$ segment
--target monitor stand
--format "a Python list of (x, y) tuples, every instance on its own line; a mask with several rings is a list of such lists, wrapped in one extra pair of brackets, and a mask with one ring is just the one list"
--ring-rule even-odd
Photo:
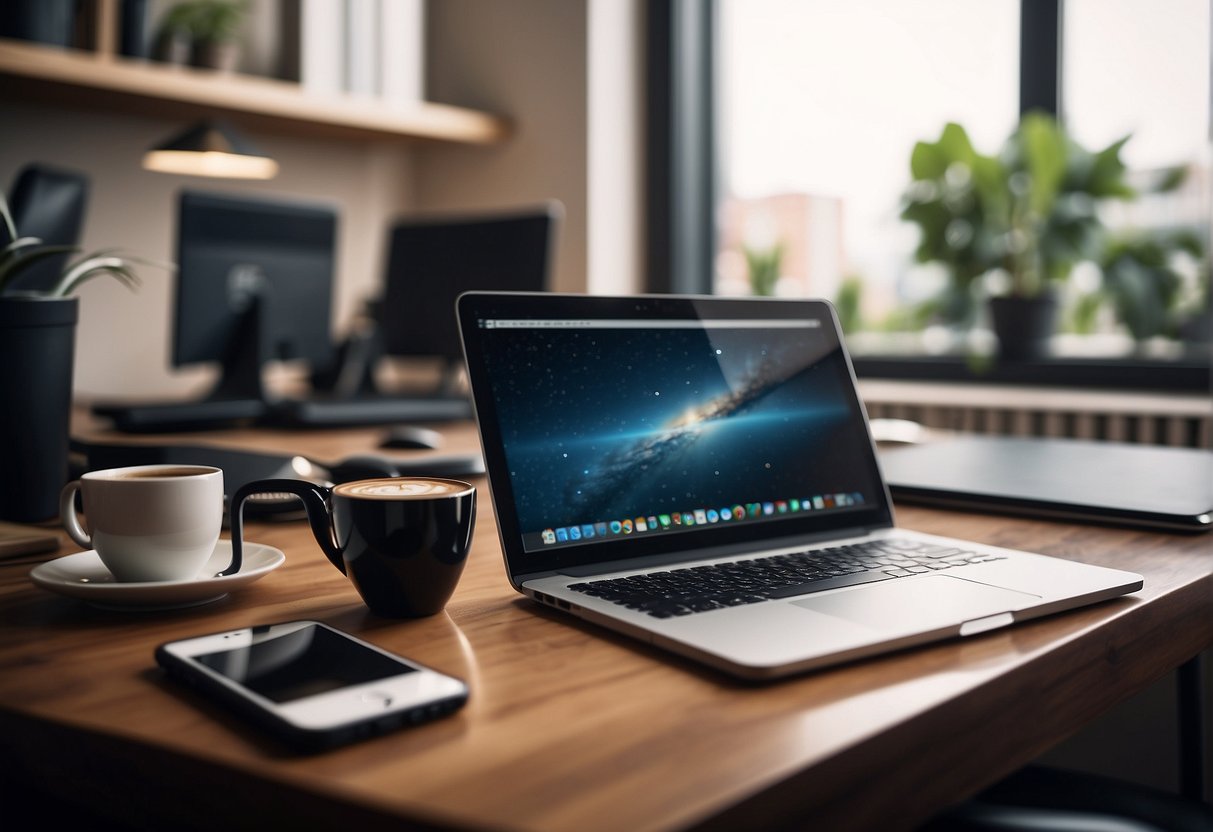
[(220, 378), (209, 394), (199, 401), (133, 404), (99, 403), (92, 407), (93, 413), (112, 419), (116, 430), (133, 433), (182, 432), (231, 427), (260, 420), (268, 414), (271, 406), (264, 387), (262, 367), (265, 362), (261, 336), (263, 309), (263, 299), (255, 296), (240, 320), (235, 332), (229, 340), (221, 366)]
[(354, 331), (339, 348), (338, 359), (333, 367), (313, 375), (313, 385), (319, 392), (308, 399), (285, 399), (274, 403), (268, 418), (272, 423), (288, 427), (334, 427), (379, 425), (415, 422), (437, 422), (470, 419), (474, 415), (468, 397), (456, 393), (457, 365), (449, 361), (437, 390), (427, 393), (394, 394), (382, 391), (375, 381), (373, 370), (382, 353), (381, 339), (376, 324), (370, 323)]

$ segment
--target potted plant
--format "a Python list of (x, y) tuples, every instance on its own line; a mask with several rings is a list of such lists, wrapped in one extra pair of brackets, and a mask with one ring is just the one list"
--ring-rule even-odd
[(1173, 261), (1176, 254), (1182, 252), (1197, 260), (1203, 256), (1203, 246), (1196, 234), (1185, 230), (1171, 233), (1141, 233), (1118, 236), (1110, 240), (1099, 261), (1103, 283), (1096, 297), (1111, 303), (1118, 317), (1135, 340), (1139, 341), (1156, 336), (1178, 337), (1185, 323), (1182, 296), (1185, 280)]
[(170, 8), (160, 19), (155, 40), (154, 56), (157, 60), (176, 65), (185, 65), (190, 62), (193, 34), (193, 11), (191, 3), (181, 3)]
[(746, 263), (752, 293), (757, 296), (773, 296), (776, 292), (776, 284), (780, 276), (783, 256), (783, 246), (778, 242), (765, 249), (760, 249), (750, 246), (742, 246)]
[(185, 63), (187, 59), (193, 66), (229, 72), (235, 71), (241, 54), (238, 39), (247, 11), (247, 0), (187, 0), (173, 6), (162, 18), (158, 35), (159, 52), (162, 59), (174, 63)]
[(940, 262), (948, 269), (949, 285), (937, 308), (942, 318), (953, 323), (972, 323), (981, 301), (988, 300), (991, 324), (998, 338), (1001, 358), (1015, 360), (1040, 357), (1053, 330), (1057, 305), (1053, 285), (1067, 278), (1077, 261), (1097, 258), (1106, 231), (1096, 209), (1102, 200), (1134, 197), (1119, 155), (1127, 136), (1096, 152), (1087, 151), (1070, 138), (1052, 116), (1035, 113), (1026, 115), (995, 156), (978, 153), (962, 126), (948, 123), (937, 142), (917, 142), (911, 156), (912, 183), (906, 192), (901, 217), (918, 225), (922, 236), (914, 255), (918, 262)]
[(73, 294), (83, 283), (100, 276), (108, 276), (133, 289), (139, 281), (131, 263), (144, 261), (112, 251), (99, 251), (67, 264), (60, 279), (48, 290), (40, 292), (20, 291), (9, 288), (24, 269), (47, 258), (78, 250), (73, 246), (47, 245), (37, 238), (19, 236), (6, 202), (0, 195), (0, 217), (11, 241), (0, 250), (0, 354), (6, 358), (0, 365), (0, 469), (0, 519), (33, 522), (48, 520), (57, 515), (59, 490), (66, 481), (75, 333), (79, 301)]

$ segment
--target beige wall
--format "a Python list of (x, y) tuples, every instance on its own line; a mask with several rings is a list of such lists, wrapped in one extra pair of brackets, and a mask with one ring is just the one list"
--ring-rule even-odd
[[(185, 126), (178, 122), (4, 100), (4, 130), (0, 132), (0, 186), (8, 188), (22, 163), (35, 160), (82, 170), (93, 179), (83, 244), (87, 248), (116, 246), (153, 258), (171, 260), (175, 225), (175, 196), (182, 187), (331, 202), (340, 210), (339, 259), (333, 330), (342, 332), (360, 301), (376, 287), (382, 270), (384, 230), (393, 216), (411, 211), (466, 210), (522, 205), (553, 197), (566, 207), (556, 260), (554, 288), (565, 291), (632, 291), (638, 283), (640, 226), (637, 42), (639, 0), (438, 0), (427, 7), (428, 99), (504, 114), (515, 122), (515, 135), (497, 147), (470, 147), (432, 143), (383, 145), (298, 138), (276, 133), (249, 135), (281, 164), (281, 174), (271, 182), (247, 184), (143, 172), (138, 163), (144, 148)], [(145, 284), (135, 296), (109, 281), (84, 287), (77, 351), (76, 390), (81, 397), (177, 397), (204, 391), (214, 377), (214, 368), (170, 368), (171, 275), (144, 267)], [(594, 211), (594, 276), (590, 276), (590, 208)], [(591, 22), (595, 25), (595, 60), (590, 62)], [(591, 63), (601, 82), (591, 84)], [(591, 177), (591, 153), (598, 161)]]

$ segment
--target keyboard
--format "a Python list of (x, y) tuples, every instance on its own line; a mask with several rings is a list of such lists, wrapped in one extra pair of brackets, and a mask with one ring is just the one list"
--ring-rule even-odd
[(291, 427), (335, 427), (381, 425), (409, 422), (430, 422), (453, 421), (473, 418), (471, 402), (463, 397), (433, 397), (427, 396), (405, 397), (375, 396), (366, 398), (291, 400), (274, 403), (267, 421), (273, 424)]
[(787, 598), (837, 588), (959, 568), (969, 565), (1003, 559), (996, 555), (909, 540), (890, 539), (717, 564), (683, 568), (573, 584), (569, 589), (663, 619), (775, 599)]

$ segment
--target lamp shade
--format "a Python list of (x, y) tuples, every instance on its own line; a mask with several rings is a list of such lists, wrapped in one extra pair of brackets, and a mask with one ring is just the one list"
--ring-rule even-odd
[(269, 179), (274, 177), (279, 169), (277, 163), (258, 149), (226, 123), (208, 120), (199, 123), (147, 151), (143, 160), (143, 168), (152, 171), (221, 178), (246, 179)]

